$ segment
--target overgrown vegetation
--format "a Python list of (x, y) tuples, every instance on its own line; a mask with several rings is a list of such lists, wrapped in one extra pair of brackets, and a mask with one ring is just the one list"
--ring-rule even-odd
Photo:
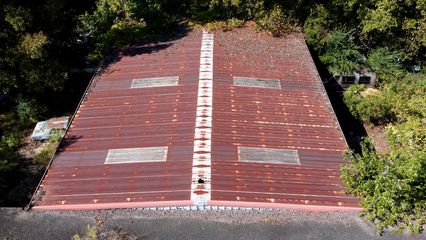
[(426, 76), (422, 74), (407, 74), (403, 79), (392, 80), (387, 84), (382, 86), (380, 90), (368, 89), (363, 86), (352, 86), (345, 92), (344, 97), (346, 103), (352, 113), (365, 123), (374, 125), (385, 124), (388, 143), (391, 150), (389, 154), (379, 154), (375, 152), (374, 147), (368, 139), (364, 141), (361, 153), (349, 152), (346, 156), (350, 164), (343, 167), (342, 179), (347, 186), (349, 192), (362, 197), (365, 216), (377, 225), (379, 231), (389, 226), (395, 226), (401, 231), (408, 227), (413, 232), (418, 232), (422, 230), (422, 224), (425, 224), (426, 198)]
[(45, 165), (47, 165), (55, 153), (58, 146), (62, 138), (63, 134), (64, 134), (62, 130), (52, 130), (51, 135), (52, 135), (45, 144), (34, 157), (34, 160), (38, 163)]
[(28, 135), (36, 122), (56, 114), (60, 114), (70, 109), (61, 109), (57, 111), (57, 106), (64, 108), (75, 105), (64, 102), (76, 88), (77, 83), (70, 84), (71, 79), (69, 73), (71, 68), (80, 68), (85, 67), (85, 56), (87, 51), (82, 43), (77, 40), (81, 37), (75, 31), (76, 17), (90, 7), (90, 3), (83, 1), (44, 0), (40, 1), (17, 1), (5, 0), (0, 3), (0, 154), (0, 207), (8, 201), (8, 192), (21, 182), (26, 175), (30, 175), (31, 169), (24, 157), (17, 153), (21, 146), (22, 138)]
[[(373, 222), (378, 228), (379, 232), (389, 226), (395, 226), (400, 233), (408, 227), (411, 232), (420, 232), (425, 221), (426, 201), (426, 154), (423, 145), (423, 150), (411, 151), (407, 149), (397, 149), (396, 147), (401, 144), (410, 144), (405, 142), (393, 146), (392, 153), (384, 155), (376, 153), (373, 146), (369, 140), (365, 140), (362, 144), (362, 152), (358, 154), (353, 152), (347, 153), (345, 157), (349, 160), (350, 164), (343, 167), (342, 179), (349, 188), (349, 192), (358, 196), (362, 197), (364, 210), (367, 219)], [(394, 136), (398, 138), (407, 133), (397, 131), (391, 131)], [(411, 131), (411, 135), (414, 129), (405, 129), (409, 126), (403, 125), (397, 128)], [(398, 139), (398, 142), (412, 139), (411, 136), (407, 139)], [(424, 139), (425, 133), (423, 128), (422, 136), (416, 136)]]
[[(374, 71), (378, 78), (375, 88), (352, 86), (344, 95), (344, 99), (352, 114), (366, 124), (385, 125), (391, 152), (385, 155), (378, 154), (367, 139), (360, 153), (349, 152), (346, 156), (350, 163), (343, 170), (343, 179), (351, 193), (361, 196), (367, 217), (381, 230), (388, 226), (408, 227), (413, 231), (419, 231), (425, 211), (425, 167), (426, 81), (424, 73), (426, 46), (426, 4), (421, 0), (376, 0), (286, 1), (244, 0), (158, 1), (114, 0), (80, 1), (47, 0), (35, 2), (5, 0), (0, 7), (0, 196), (4, 196), (19, 166), (20, 157), (16, 152), (24, 135), (35, 122), (58, 112), (53, 100), (67, 93), (76, 83), (69, 83), (71, 69), (95, 65), (109, 48), (118, 48), (150, 39), (155, 34), (172, 32), (176, 25), (186, 20), (211, 30), (230, 30), (240, 27), (247, 21), (254, 21), (259, 29), (277, 37), (285, 36), (288, 32), (303, 31), (309, 46), (327, 68), (331, 76), (350, 74), (354, 71)], [(55, 149), (45, 149), (35, 158), (40, 162), (46, 162)]]
[(230, 18), (232, 19), (224, 20), (219, 20), (211, 22), (206, 23), (204, 26), (207, 31), (213, 31), (217, 30), (228, 31), (238, 28), (242, 27), (245, 21), (234, 18)]
[(96, 240), (100, 239), (111, 240), (135, 240), (139, 239), (139, 238), (133, 235), (132, 235), (120, 230), (113, 230), (105, 232), (101, 231), (100, 226), (94, 226), (88, 225), (83, 234), (77, 234), (73, 236), (72, 240)]

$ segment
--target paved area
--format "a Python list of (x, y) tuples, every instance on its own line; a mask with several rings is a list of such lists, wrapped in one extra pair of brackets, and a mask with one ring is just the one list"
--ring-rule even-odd
[(97, 222), (104, 231), (115, 230), (121, 230), (143, 239), (240, 239), (322, 239), (326, 240), (333, 239), (426, 239), (426, 234), (413, 236), (386, 233), (381, 237), (376, 235), (373, 227), (365, 222), (354, 213), (323, 213), (283, 210), (249, 210), (193, 211), (178, 210), (173, 211), (127, 210), (93, 211), (75, 211), (71, 212), (61, 211), (33, 211), (27, 212), (14, 208), (2, 208), (0, 212), (0, 239), (19, 239), (46, 240), (71, 239), (74, 234), (83, 231), (87, 225), (95, 225)]

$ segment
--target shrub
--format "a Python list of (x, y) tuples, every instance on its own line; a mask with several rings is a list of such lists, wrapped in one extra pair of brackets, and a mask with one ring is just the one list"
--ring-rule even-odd
[(411, 117), (420, 118), (418, 119), (426, 118), (426, 109), (425, 105), (426, 101), (426, 75), (422, 74), (409, 74), (399, 81), (394, 81), (386, 85), (384, 89), (390, 97), (390, 99), (393, 105), (393, 110), (399, 118), (403, 120)]
[(392, 106), (390, 101), (383, 94), (380, 93), (372, 95), (369, 95), (363, 98), (363, 99), (356, 107), (359, 118), (364, 122), (376, 125), (378, 125), (390, 122), (394, 120), (394, 114), (392, 110)]
[(352, 85), (344, 92), (343, 99), (345, 103), (352, 115), (358, 118), (359, 118), (357, 110), (357, 105), (362, 101), (362, 97), (361, 92), (365, 90), (366, 89), (365, 85)]
[(120, 230), (113, 230), (106, 232), (102, 232), (100, 231), (100, 227), (99, 225), (95, 226), (92, 226), (88, 225), (83, 236), (81, 236), (78, 234), (74, 235), (72, 239), (75, 240), (96, 240), (100, 239), (111, 240), (135, 240), (139, 239), (139, 238), (133, 235), (132, 235)]
[(396, 227), (400, 231), (409, 228), (410, 232), (420, 232), (425, 221), (426, 201), (426, 151), (394, 153), (390, 155), (381, 155), (375, 152), (371, 142), (367, 139), (361, 145), (362, 151), (359, 155), (351, 151), (345, 154), (345, 159), (349, 161), (349, 164), (342, 167), (342, 180), (347, 187), (348, 192), (362, 198), (363, 212), (367, 220), (371, 221), (376, 225), (379, 232), (390, 226)]
[(330, 32), (330, 28), (329, 24), (331, 23), (330, 16), (330, 12), (322, 5), (318, 5), (313, 9), (312, 9), (311, 13), (305, 22), (303, 28), (305, 35), (306, 42), (313, 47), (316, 51), (321, 51), (324, 46), (324, 40), (329, 33)]
[(48, 143), (34, 156), (34, 160), (37, 162), (45, 165), (49, 163), (50, 159), (53, 157), (60, 142), (64, 133), (63, 131), (59, 130), (52, 130), (51, 134), (52, 136), (48, 139)]
[(118, 47), (122, 47), (128, 44), (136, 42), (144, 37), (146, 24), (142, 21), (129, 20), (125, 20), (116, 23), (112, 25), (106, 36), (106, 44), (114, 45)]
[(13, 133), (8, 133), (2, 136), (1, 139), (2, 143), (6, 145), (9, 149), (15, 149), (19, 146), (21, 137), (21, 135), (15, 132)]
[(347, 89), (344, 94), (344, 101), (349, 110), (353, 116), (362, 121), (368, 124), (380, 125), (381, 124), (393, 121), (395, 117), (389, 97), (384, 94), (380, 91), (367, 89), (364, 85), (353, 85)]
[(50, 160), (53, 156), (56, 150), (57, 146), (54, 144), (49, 144), (43, 148), (34, 156), (34, 160), (38, 163), (40, 163), (46, 165), (48, 164)]
[(323, 49), (320, 54), (320, 60), (325, 64), (332, 75), (344, 75), (350, 73), (358, 67), (357, 61), (361, 58), (361, 54), (358, 50), (358, 48), (354, 43), (354, 38), (351, 31), (336, 30), (326, 35), (323, 41)]
[(373, 50), (369, 55), (366, 62), (366, 66), (376, 73), (379, 80), (389, 82), (400, 78), (403, 76), (404, 72), (400, 63), (403, 56), (402, 52), (398, 51), (391, 51), (388, 47), (378, 48)]
[(210, 22), (205, 25), (205, 28), (209, 31), (219, 30), (228, 31), (233, 30), (233, 29), (242, 27), (245, 21), (234, 18), (232, 18), (226, 21), (216, 21)]
[(96, 226), (92, 226), (88, 225), (86, 229), (85, 234), (82, 236), (81, 236), (78, 234), (74, 235), (72, 239), (75, 240), (95, 240), (99, 239), (98, 232)]
[(36, 101), (32, 100), (28, 100), (21, 98), (19, 99), (18, 100), (18, 104), (16, 108), (16, 111), (20, 121), (22, 123), (25, 125), (30, 125), (36, 122), (37, 122), (44, 110)]
[(285, 14), (280, 6), (275, 5), (272, 10), (266, 12), (257, 17), (256, 22), (259, 27), (271, 33), (275, 37), (279, 37), (284, 35), (287, 33), (292, 32), (297, 30), (297, 24), (289, 16)]
[(50, 132), (51, 136), (48, 140), (51, 144), (52, 143), (59, 144), (59, 143), (61, 140), (64, 134), (64, 131), (62, 130), (53, 130)]
[(406, 122), (398, 124), (394, 123), (387, 126), (386, 131), (389, 144), (392, 149), (397, 152), (402, 149), (406, 151), (426, 151), (426, 123), (419, 119), (413, 118), (409, 118)]

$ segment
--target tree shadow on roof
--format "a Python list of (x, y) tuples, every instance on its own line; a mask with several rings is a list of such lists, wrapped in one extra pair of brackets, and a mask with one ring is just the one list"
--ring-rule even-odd
[(192, 29), (185, 24), (178, 24), (176, 28), (171, 31), (167, 33), (147, 34), (145, 38), (138, 41), (139, 42), (134, 43), (129, 46), (118, 49), (109, 49), (106, 54), (106, 56), (100, 66), (100, 70), (97, 74), (103, 73), (108, 66), (119, 61), (124, 57), (129, 56), (129, 57), (146, 54), (150, 54), (164, 50), (172, 46), (176, 40), (183, 38), (193, 31)]
[(65, 149), (78, 142), (78, 140), (82, 139), (83, 137), (82, 135), (78, 136), (72, 135), (67, 135), (60, 144), (58, 148), (56, 154), (55, 152), (55, 156), (61, 154)]

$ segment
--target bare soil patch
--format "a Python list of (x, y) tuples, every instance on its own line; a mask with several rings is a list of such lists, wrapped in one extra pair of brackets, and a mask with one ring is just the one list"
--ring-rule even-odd
[(369, 137), (370, 137), (377, 152), (381, 154), (386, 154), (390, 152), (390, 149), (387, 141), (386, 134), (386, 130), (384, 125), (377, 126), (373, 126), (364, 124), (364, 127)]

